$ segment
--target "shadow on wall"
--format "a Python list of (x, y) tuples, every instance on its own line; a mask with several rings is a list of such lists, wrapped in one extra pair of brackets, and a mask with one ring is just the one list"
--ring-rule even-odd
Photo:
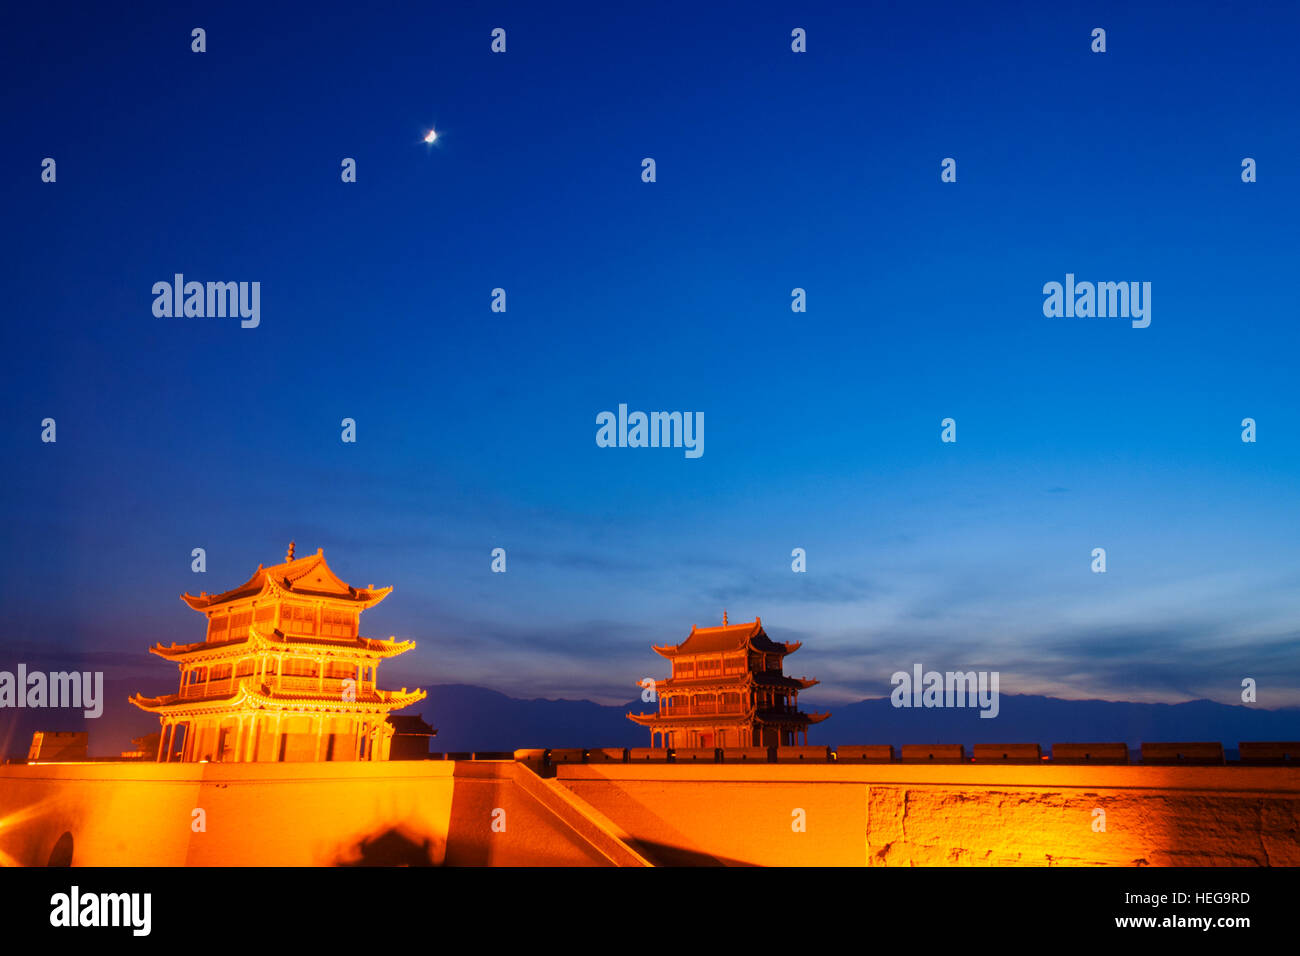
[(676, 845), (633, 839), (628, 842), (648, 860), (658, 867), (754, 867), (762, 865), (724, 857)]
[(376, 866), (398, 866), (421, 867), (436, 866), (433, 842), (426, 837), (422, 838), (399, 827), (394, 827), (373, 836), (364, 838), (355, 845), (350, 853), (344, 855), (335, 861), (335, 865), (345, 867)]
[(58, 839), (52, 849), (47, 862), (47, 867), (68, 867), (72, 866), (74, 843), (72, 833), (66, 830)]

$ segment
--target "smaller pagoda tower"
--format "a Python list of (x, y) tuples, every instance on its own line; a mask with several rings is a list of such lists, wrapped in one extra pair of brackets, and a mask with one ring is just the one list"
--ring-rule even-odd
[(322, 551), (297, 559), (292, 542), (283, 563), (259, 568), (245, 584), (221, 594), (181, 595), (183, 601), (206, 617), (207, 639), (198, 643), (152, 647), (149, 651), (180, 666), (179, 692), (159, 697), (131, 696), (131, 703), (161, 718), (158, 761), (343, 761), (388, 759), (393, 728), (387, 714), (425, 699), (424, 690), (383, 691), (375, 686), (378, 663), (414, 648), (414, 641), (373, 640), (358, 635), (360, 612), (383, 601), (392, 588), (356, 588), (339, 579), (327, 565)]
[(768, 747), (807, 743), (807, 726), (824, 721), (830, 714), (806, 714), (798, 710), (797, 693), (817, 684), (818, 680), (788, 677), (783, 671), (785, 657), (799, 649), (801, 642), (783, 643), (772, 641), (763, 630), (761, 620), (730, 626), (724, 613), (721, 627), (693, 627), (686, 641), (674, 646), (651, 646), (654, 651), (672, 662), (672, 677), (656, 685), (658, 712), (653, 714), (627, 714), (629, 719), (651, 730), (651, 747), (683, 748)]

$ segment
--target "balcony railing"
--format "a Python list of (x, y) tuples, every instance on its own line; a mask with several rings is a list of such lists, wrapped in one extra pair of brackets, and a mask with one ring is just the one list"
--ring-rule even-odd
[(716, 704), (686, 704), (672, 705), (662, 702), (659, 711), (660, 716), (742, 715), (753, 709), (762, 714), (794, 714), (799, 713), (797, 706), (778, 703), (769, 705), (759, 701), (756, 705), (746, 705), (730, 703)]
[[(300, 676), (284, 676), (278, 679), (271, 675), (266, 681), (272, 689), (285, 693), (310, 693), (333, 697), (342, 695), (344, 680), (356, 680), (352, 678), (324, 678)], [(374, 682), (365, 682), (355, 681), (353, 689), (358, 696), (373, 693)]]
[[(268, 675), (264, 681), (259, 674), (236, 677), (232, 686), (231, 677), (192, 683), (182, 689), (180, 695), (182, 699), (216, 696), (230, 693), (232, 689), (245, 684), (255, 691), (267, 690), (293, 694), (318, 694), (331, 697), (342, 696), (344, 678), (324, 678), (301, 676), (286, 676), (278, 678), (274, 675)], [(374, 689), (374, 682), (356, 682), (354, 690), (358, 697), (370, 695)]]
[(759, 716), (778, 716), (795, 715), (800, 713), (797, 707), (779, 705), (767, 707), (760, 705), (757, 709)]
[(666, 717), (699, 716), (742, 716), (747, 712), (745, 708), (737, 705), (680, 705), (676, 706), (660, 708), (659, 715)]

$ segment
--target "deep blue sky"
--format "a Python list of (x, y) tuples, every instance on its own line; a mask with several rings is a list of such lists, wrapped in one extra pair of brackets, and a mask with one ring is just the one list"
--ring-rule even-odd
[[(345, 580), (396, 587), (363, 621), (365, 633), (415, 638), (419, 649), (384, 667), (384, 684), (466, 681), (520, 695), (628, 700), (638, 679), (665, 673), (649, 644), (681, 641), (692, 626), (762, 616), (772, 637), (807, 642), (788, 670), (822, 679), (809, 704), (887, 694), (896, 668), (999, 669), (1002, 692), (1165, 701), (1202, 697), (1236, 703), (1242, 676), (1259, 681), (1261, 707), (1298, 703), (1300, 415), (1295, 372), (1300, 73), (1295, 65), (1296, 5), (1114, 4), (722, 5), (356, 5), (291, 13), (260, 3), (115, 9), (47, 4), (9, 10), (0, 53), (6, 148), (0, 152), (4, 313), (0, 669), (21, 661), (137, 673), (146, 693), (173, 689), (175, 670), (144, 653), (151, 642), (200, 640), (203, 624), (175, 595), (232, 588), (296, 539), (300, 554), (321, 547)], [(154, 318), (151, 286), (178, 271), (192, 279), (261, 281), (261, 327), (243, 331), (236, 320)], [(1070, 271), (1082, 279), (1152, 282), (1152, 323), (1043, 317), (1041, 287)], [(618, 406), (705, 413), (705, 453), (595, 447), (595, 415)], [(191, 548), (207, 548), (208, 574), (190, 573)], [(1089, 572), (1092, 548), (1108, 549), (1108, 574)], [(489, 552), (506, 547), (509, 572), (490, 574)], [(957, 419), (958, 443), (940, 444), (939, 421)], [(958, 183), (940, 183), (940, 160), (958, 159)], [(1259, 421), (1258, 444), (1239, 441), (1244, 416)], [(359, 443), (340, 442), (341, 418), (357, 419)], [(358, 183), (340, 183), (341, 158), (357, 159)], [(208, 53), (190, 53), (192, 27), (207, 29)], [(807, 289), (808, 313), (790, 312), (791, 288)], [(808, 573), (790, 572), (791, 548), (807, 549)], [(808, 53), (789, 51), (794, 26), (808, 30)], [(44, 417), (57, 419), (57, 445), (39, 442)], [(43, 157), (57, 159), (58, 183), (39, 181)], [(508, 53), (488, 51), (496, 26), (508, 30)], [(508, 313), (488, 310), (496, 286), (508, 290)], [(1245, 156), (1258, 160), (1259, 182), (1240, 182)], [(641, 182), (641, 158), (657, 159), (658, 182)], [(1108, 52), (1089, 51), (1096, 26), (1108, 30)]]

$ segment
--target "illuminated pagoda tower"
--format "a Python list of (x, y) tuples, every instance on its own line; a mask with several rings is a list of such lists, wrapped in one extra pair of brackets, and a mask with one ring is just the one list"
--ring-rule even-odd
[(207, 638), (199, 643), (151, 647), (150, 652), (180, 665), (179, 692), (155, 698), (132, 696), (131, 702), (161, 718), (160, 761), (343, 761), (388, 759), (393, 728), (387, 715), (425, 698), (424, 690), (383, 691), (375, 687), (378, 662), (414, 648), (414, 641), (376, 640), (358, 636), (359, 612), (380, 603), (393, 589), (357, 588), (342, 581), (328, 568), (321, 549), (309, 557), (295, 558), (292, 542), (283, 564), (259, 568), (245, 584), (221, 594), (181, 595), (183, 601), (207, 618)]
[(627, 714), (629, 719), (651, 730), (651, 747), (683, 748), (761, 747), (786, 746), (807, 742), (807, 726), (825, 720), (830, 714), (804, 714), (797, 709), (797, 692), (817, 684), (818, 680), (785, 676), (783, 658), (797, 650), (802, 643), (777, 643), (766, 636), (759, 618), (749, 623), (729, 625), (725, 613), (721, 627), (693, 628), (685, 642), (674, 646), (653, 646), (654, 651), (672, 662), (672, 677), (655, 685), (659, 712), (652, 714)]

